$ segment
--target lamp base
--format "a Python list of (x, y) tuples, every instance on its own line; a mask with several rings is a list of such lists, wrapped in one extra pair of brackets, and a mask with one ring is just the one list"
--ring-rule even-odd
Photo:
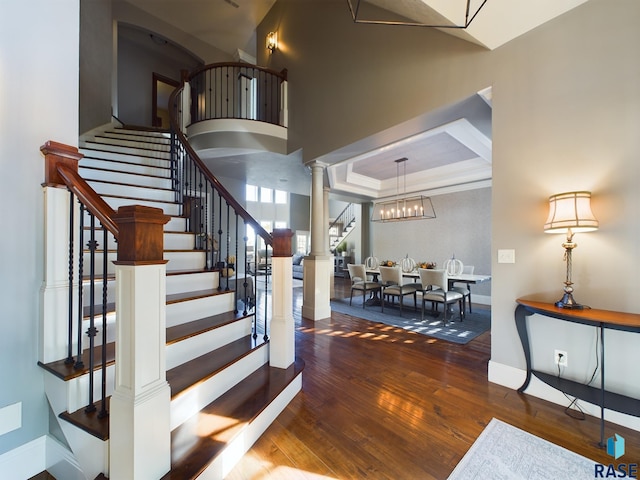
[(559, 308), (570, 309), (574, 309), (578, 310), (580, 309), (589, 308), (577, 303), (574, 299), (571, 293), (565, 293), (562, 298), (562, 299), (555, 303), (555, 306)]

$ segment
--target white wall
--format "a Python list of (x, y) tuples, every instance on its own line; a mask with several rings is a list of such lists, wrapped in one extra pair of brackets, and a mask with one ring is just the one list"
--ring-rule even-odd
[(48, 139), (74, 146), (78, 143), (79, 0), (1, 0), (0, 5), (0, 194), (0, 216), (4, 231), (0, 238), (0, 304), (2, 308), (0, 323), (0, 409), (18, 402), (22, 404), (21, 427), (0, 436), (0, 454), (29, 443), (47, 433), (49, 411), (45, 397), (41, 368), (37, 366), (40, 296), (40, 289), (43, 279), (43, 197), (41, 184), (44, 179), (44, 161), (39, 149)]

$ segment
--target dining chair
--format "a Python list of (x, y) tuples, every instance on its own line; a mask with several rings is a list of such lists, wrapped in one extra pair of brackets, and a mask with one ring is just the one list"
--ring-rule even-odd
[(378, 282), (368, 281), (364, 264), (348, 264), (347, 266), (350, 278), (352, 283), (350, 293), (350, 305), (352, 305), (353, 290), (362, 292), (363, 300), (363, 309), (365, 308), (367, 291), (375, 294), (375, 292), (381, 293), (381, 284)]
[[(468, 300), (469, 313), (472, 313), (471, 299), (470, 284), (466, 283), (458, 283), (454, 282), (451, 290), (459, 292), (463, 295), (463, 306), (465, 306)], [(474, 266), (470, 265), (464, 265), (463, 267), (462, 274), (468, 274), (472, 275), (474, 272)]]
[(382, 312), (384, 312), (384, 306), (385, 296), (393, 298), (399, 297), (400, 317), (402, 314), (404, 296), (409, 295), (413, 295), (414, 299), (414, 309), (417, 309), (417, 291), (421, 289), (420, 285), (416, 283), (410, 283), (404, 284), (402, 273), (400, 267), (389, 267), (379, 266), (380, 275), (380, 279), (382, 286)]
[(463, 295), (459, 292), (449, 290), (448, 285), (448, 275), (446, 270), (428, 269), (423, 269), (418, 269), (422, 287), (422, 295), (421, 318), (424, 319), (424, 306), (425, 302), (429, 301), (433, 303), (443, 303), (443, 324), (447, 325), (447, 316), (449, 312), (449, 306), (457, 302), (459, 306), (460, 317), (461, 321), (464, 319)]

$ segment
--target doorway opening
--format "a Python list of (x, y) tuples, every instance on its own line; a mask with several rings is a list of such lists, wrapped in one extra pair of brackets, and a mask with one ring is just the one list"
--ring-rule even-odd
[(178, 87), (181, 84), (179, 82), (154, 72), (152, 75), (153, 86), (152, 87), (152, 126), (157, 128), (168, 129), (170, 128), (169, 112), (169, 98), (174, 89)]

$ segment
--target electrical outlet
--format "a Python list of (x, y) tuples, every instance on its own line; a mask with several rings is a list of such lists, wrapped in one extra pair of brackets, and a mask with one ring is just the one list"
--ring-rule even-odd
[(558, 350), (556, 349), (554, 352), (554, 362), (555, 364), (560, 366), (567, 367), (568, 365), (568, 356), (566, 351)]

